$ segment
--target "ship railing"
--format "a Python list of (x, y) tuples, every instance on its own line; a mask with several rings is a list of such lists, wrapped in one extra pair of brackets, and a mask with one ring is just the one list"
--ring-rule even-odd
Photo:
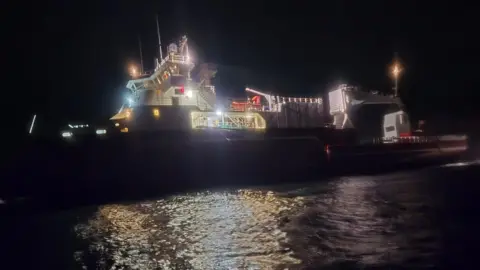
[(388, 137), (376, 138), (374, 139), (374, 143), (423, 143), (435, 141), (433, 137), (425, 136), (408, 136), (406, 137)]
[(215, 93), (215, 87), (211, 85), (204, 85), (204, 88), (213, 93)]
[(210, 85), (206, 84), (206, 80), (204, 79), (198, 84), (198, 88), (201, 89), (203, 89), (207, 91), (209, 91), (213, 93), (215, 93), (215, 87), (212, 85)]
[(200, 90), (199, 92), (198, 90), (198, 95), (202, 98), (200, 99), (197, 98), (197, 107), (198, 107), (202, 110), (207, 110), (211, 109), (215, 107), (215, 93), (204, 91)]
[(403, 143), (407, 144), (418, 143), (429, 143), (441, 141), (441, 137), (437, 136), (406, 136), (404, 137), (390, 137), (374, 138), (373, 141), (374, 144), (381, 143), (385, 144), (386, 143)]
[(208, 91), (214, 93), (215, 93), (215, 89), (214, 86), (210, 85), (203, 84), (200, 88), (205, 89), (203, 90)]
[(171, 55), (170, 60), (170, 61), (174, 63), (178, 63), (182, 64), (185, 63), (189, 63), (189, 58), (185, 56), (181, 55)]
[(185, 63), (189, 62), (189, 58), (185, 56), (176, 54), (170, 54), (172, 55), (168, 55), (163, 59), (162, 59), (155, 70), (155, 71), (161, 68), (168, 62), (181, 63)]
[[(178, 101), (178, 105), (181, 106), (195, 106), (199, 108), (201, 110), (208, 110), (212, 109), (212, 106), (206, 101), (204, 102), (198, 99), (190, 99), (186, 100), (182, 98), (181, 97)], [(165, 106), (170, 106), (174, 105), (173, 102), (172, 98), (165, 98), (155, 97), (149, 102), (144, 103), (140, 102), (142, 104), (154, 106), (154, 105)]]
[(172, 98), (164, 98), (154, 97), (150, 103), (152, 103), (147, 105), (164, 105), (168, 106), (173, 105)]
[[(159, 63), (155, 69), (156, 72), (158, 70), (161, 69), (162, 66), (166, 64), (165, 63), (169, 61), (169, 56), (167, 55), (163, 60), (162, 58), (160, 63)], [(157, 62), (158, 64), (158, 61)]]
[(299, 98), (291, 97), (282, 97), (276, 96), (276, 100), (275, 103), (277, 104), (296, 103), (314, 103), (323, 104), (323, 99), (321, 98), (316, 98), (298, 97)]
[(248, 104), (236, 103), (235, 105), (231, 104), (230, 109), (234, 111), (244, 111), (259, 112), (263, 111), (262, 105), (258, 104)]

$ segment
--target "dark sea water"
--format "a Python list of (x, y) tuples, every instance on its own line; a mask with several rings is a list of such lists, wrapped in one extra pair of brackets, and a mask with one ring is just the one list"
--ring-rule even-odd
[(1, 269), (254, 269), (475, 269), (479, 256), (476, 248), (480, 240), (480, 165), (458, 163), (416, 171), (399, 172), (386, 175), (342, 177), (320, 182), (235, 190), (214, 190), (171, 196), (154, 200), (107, 205), (38, 215), (20, 215), (1, 219), (2, 263), (9, 266)]

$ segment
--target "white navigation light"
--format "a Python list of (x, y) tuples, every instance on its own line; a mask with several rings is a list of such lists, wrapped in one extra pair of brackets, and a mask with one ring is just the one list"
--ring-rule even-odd
[(216, 113), (216, 115), (220, 116), (221, 114), (222, 116), (222, 111), (221, 110), (217, 110)]
[(70, 138), (73, 134), (70, 132), (63, 132), (62, 135), (62, 137), (66, 138)]
[(97, 135), (101, 135), (106, 134), (106, 130), (104, 129), (97, 129), (96, 132)]
[(187, 90), (186, 92), (186, 96), (189, 98), (192, 98), (193, 96), (193, 92), (191, 90)]

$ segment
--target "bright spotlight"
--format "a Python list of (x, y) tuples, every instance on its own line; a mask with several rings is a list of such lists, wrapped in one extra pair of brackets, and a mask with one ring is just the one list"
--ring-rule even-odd
[(221, 114), (222, 116), (222, 111), (221, 110), (217, 110), (216, 113), (216, 115), (220, 116)]
[(138, 75), (138, 71), (136, 67), (135, 66), (131, 66), (130, 69), (130, 75), (133, 77), (137, 77)]
[(187, 90), (189, 91), (186, 91), (186, 95), (188, 98), (192, 98), (193, 96), (193, 92), (191, 90)]
[(402, 71), (400, 66), (397, 64), (395, 64), (392, 68), (392, 73), (394, 77), (394, 78), (398, 78), (399, 74), (400, 76), (401, 71)]

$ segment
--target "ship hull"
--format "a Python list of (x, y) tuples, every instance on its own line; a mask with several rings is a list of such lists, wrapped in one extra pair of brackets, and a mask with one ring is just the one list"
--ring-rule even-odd
[[(21, 197), (66, 204), (72, 201), (79, 203), (103, 203), (111, 201), (127, 199), (136, 199), (168, 193), (223, 186), (236, 186), (259, 185), (311, 181), (315, 181), (341, 175), (382, 173), (402, 169), (408, 169), (455, 162), (462, 160), (466, 148), (459, 143), (439, 147), (438, 145), (409, 145), (384, 147), (381, 152), (375, 146), (343, 149), (332, 147), (326, 150), (325, 145), (316, 137), (272, 137), (267, 139), (259, 134), (246, 133), (240, 137), (225, 139), (225, 133), (216, 133), (214, 137), (205, 130), (194, 136), (190, 133), (167, 132), (155, 133), (122, 134), (102, 140), (91, 138), (75, 144), (46, 142), (35, 142), (19, 156), (8, 164), (0, 196), (4, 200)], [(200, 138), (211, 138), (204, 141)]]
[(124, 122), (129, 131), (133, 132), (156, 131), (164, 130), (175, 131), (186, 131), (191, 129), (191, 118), (190, 113), (197, 108), (193, 106), (138, 106), (133, 109), (130, 116), (124, 120)]

